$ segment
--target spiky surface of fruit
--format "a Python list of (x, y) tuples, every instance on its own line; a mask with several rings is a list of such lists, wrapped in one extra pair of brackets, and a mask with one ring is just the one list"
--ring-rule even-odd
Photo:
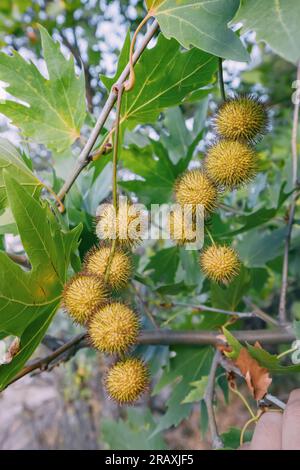
[(105, 353), (111, 354), (118, 353), (118, 354), (123, 353), (135, 343), (139, 332), (139, 320), (136, 314), (132, 309), (120, 302), (113, 302), (95, 311), (88, 327), (89, 336), (94, 347)]
[(217, 184), (229, 189), (233, 189), (250, 181), (256, 175), (257, 161), (257, 155), (254, 149), (246, 143), (238, 141), (226, 140), (221, 140), (214, 145), (208, 150), (205, 162), (205, 168), (210, 178)]
[(228, 246), (216, 245), (212, 245), (205, 249), (200, 256), (200, 265), (205, 275), (210, 279), (216, 282), (229, 282), (237, 275), (239, 271), (240, 263), (238, 256), (235, 250)]
[[(110, 266), (107, 282), (110, 287), (114, 289), (119, 289), (127, 285), (132, 272), (132, 264), (129, 255), (120, 249), (116, 248)], [(101, 247), (99, 248), (93, 248), (88, 254), (85, 261), (84, 266), (85, 271), (89, 273), (95, 274), (101, 277), (104, 277), (109, 261), (111, 251), (110, 247)]]
[(183, 244), (194, 242), (196, 237), (195, 233), (196, 229), (196, 224), (192, 217), (190, 217), (190, 220), (185, 220), (183, 212), (181, 209), (175, 210), (170, 213), (168, 217), (169, 230), (171, 239), (175, 241), (179, 245), (185, 245)]
[(141, 218), (142, 218), (141, 214), (135, 206), (135, 205), (127, 201), (126, 203), (122, 202), (119, 207), (116, 213), (112, 204), (107, 204), (103, 206), (97, 219), (96, 232), (97, 237), (101, 240), (108, 240), (110, 241), (116, 239), (119, 245), (126, 247), (130, 247), (140, 243), (143, 234), (142, 229)]
[(63, 294), (63, 305), (65, 309), (76, 323), (85, 324), (89, 319), (93, 311), (97, 308), (102, 306), (106, 303), (108, 295), (101, 278), (95, 275), (89, 274), (81, 274), (81, 273), (74, 276), (65, 286)]
[(149, 383), (149, 372), (148, 368), (144, 362), (137, 358), (128, 358), (118, 362), (110, 368), (106, 377), (106, 388), (109, 396), (114, 400), (121, 404), (131, 404), (138, 400), (148, 387)]
[(188, 171), (177, 180), (175, 184), (175, 196), (176, 200), (180, 205), (191, 204), (194, 211), (197, 204), (203, 206), (205, 215), (206, 215), (213, 211), (217, 205), (218, 191), (216, 187), (204, 172), (198, 168), (194, 170)]
[(267, 132), (268, 124), (268, 114), (265, 105), (255, 98), (251, 96), (242, 96), (227, 100), (220, 106), (215, 119), (215, 126), (218, 134), (227, 139), (252, 141)]

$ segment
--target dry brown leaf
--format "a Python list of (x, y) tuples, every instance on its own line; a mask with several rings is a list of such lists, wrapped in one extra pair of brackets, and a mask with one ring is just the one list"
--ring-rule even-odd
[(267, 369), (259, 365), (259, 363), (253, 358), (251, 356), (246, 348), (242, 348), (237, 359), (235, 361), (236, 366), (240, 369), (253, 396), (257, 400), (262, 399), (267, 392), (272, 380)]

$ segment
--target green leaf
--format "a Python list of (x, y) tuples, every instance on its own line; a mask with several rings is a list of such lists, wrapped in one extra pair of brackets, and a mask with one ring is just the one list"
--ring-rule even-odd
[(150, 410), (128, 409), (127, 412), (127, 418), (116, 421), (104, 419), (101, 424), (101, 432), (103, 441), (113, 450), (163, 450), (167, 448), (161, 435), (157, 434), (152, 437), (151, 435), (155, 427), (155, 423)]
[(248, 270), (242, 266), (239, 274), (228, 286), (224, 287), (215, 283), (211, 284), (211, 303), (213, 307), (225, 309), (226, 310), (235, 311), (239, 304), (243, 296), (248, 290), (251, 282), (251, 278), (250, 274)]
[(195, 286), (186, 286), (186, 284), (182, 281), (177, 283), (171, 284), (162, 285), (156, 289), (154, 290), (157, 292), (162, 295), (172, 295), (185, 294), (193, 290)]
[(179, 250), (177, 246), (172, 247), (160, 250), (151, 257), (150, 260), (145, 269), (146, 272), (152, 270), (150, 276), (153, 281), (157, 283), (160, 282), (166, 284), (170, 284), (174, 281), (177, 269), (179, 262)]
[(224, 335), (225, 335), (227, 342), (232, 349), (232, 351), (228, 353), (227, 351), (226, 355), (229, 357), (234, 360), (237, 359), (243, 346), (241, 344), (224, 326), (222, 329)]
[(26, 272), (18, 265), (13, 262), (5, 253), (0, 252), (0, 331), (4, 331), (9, 335), (14, 335), (20, 337), (21, 343), (20, 350), (9, 364), (0, 366), (0, 389), (4, 388), (23, 366), (40, 342), (48, 327), (60, 303), (62, 289), (65, 282), (71, 254), (77, 249), (79, 236), (81, 229), (80, 225), (68, 233), (62, 232), (59, 225), (47, 204), (41, 203), (32, 197), (18, 182), (5, 172), (5, 181), (8, 200), (21, 238), (22, 243), (31, 263), (32, 269)]
[(152, 145), (142, 148), (132, 145), (127, 149), (123, 149), (121, 159), (123, 166), (142, 178), (138, 180), (122, 181), (118, 184), (129, 191), (135, 192), (139, 198), (139, 201), (147, 205), (152, 204), (159, 204), (169, 201), (173, 191), (173, 186), (176, 178), (180, 172), (184, 170), (188, 163), (188, 160), (181, 160), (176, 167), (171, 161), (167, 152), (163, 146), (158, 142), (153, 141)]
[(168, 409), (165, 414), (160, 420), (156, 429), (155, 434), (174, 425), (176, 426), (191, 413), (192, 407), (192, 403), (182, 403), (189, 392), (191, 383), (200, 380), (202, 376), (207, 376), (210, 368), (213, 352), (210, 347), (201, 348), (195, 347), (178, 346), (174, 349), (176, 356), (170, 360), (169, 368), (165, 370), (161, 379), (154, 389), (153, 395), (155, 395), (168, 385), (171, 385), (171, 395), (167, 402)]
[[(221, 438), (223, 442), (225, 450), (226, 449), (238, 449), (240, 446), (240, 438), (241, 430), (237, 428), (231, 427), (230, 426), (229, 430), (224, 433), (221, 434)], [(250, 431), (246, 431), (244, 435), (244, 442), (247, 442), (251, 440), (252, 436), (253, 433)]]
[(245, 266), (249, 267), (264, 267), (267, 262), (278, 257), (282, 251), (288, 228), (284, 227), (271, 231), (266, 231), (252, 230), (248, 232), (245, 235), (242, 240), (237, 243), (237, 250)]
[(136, 80), (133, 90), (124, 94), (122, 99), (121, 118), (121, 123), (124, 123), (131, 128), (138, 124), (155, 122), (160, 112), (169, 107), (179, 105), (188, 94), (209, 84), (212, 80), (217, 68), (217, 61), (216, 57), (194, 48), (188, 51), (181, 52), (179, 45), (175, 40), (168, 40), (161, 34), (155, 47), (151, 49), (146, 49), (135, 67)]
[(0, 210), (4, 208), (7, 204), (7, 199), (5, 186), (3, 174), (4, 170), (11, 172), (18, 181), (19, 184), (31, 194), (36, 194), (38, 197), (39, 191), (42, 187), (42, 183), (32, 174), (21, 158), (18, 152), (14, 146), (7, 140), (0, 137)]
[(243, 0), (237, 13), (231, 23), (243, 22), (243, 32), (251, 30), (255, 31), (257, 41), (265, 41), (274, 51), (285, 59), (295, 64), (299, 61), (299, 56), (300, 32), (299, 25), (300, 5), (297, 0)]
[(156, 17), (163, 33), (168, 38), (173, 37), (178, 41), (186, 48), (193, 46), (217, 56), (238, 61), (245, 61), (249, 60), (248, 54), (236, 34), (228, 28), (228, 22), (232, 19), (236, 12), (239, 5), (239, 0), (216, 0), (212, 1), (202, 0), (146, 0), (146, 4), (152, 15)]
[(235, 217), (235, 223), (242, 224), (244, 225), (236, 230), (225, 233), (224, 237), (230, 236), (231, 237), (250, 230), (254, 228), (265, 224), (274, 218), (286, 200), (291, 194), (291, 192), (285, 192), (286, 183), (283, 183), (280, 188), (278, 200), (276, 207), (270, 208), (266, 208), (264, 207), (256, 211), (245, 215)]
[(272, 373), (284, 374), (289, 373), (296, 373), (300, 372), (300, 364), (294, 365), (287, 365), (287, 366), (280, 364), (281, 360), (277, 358), (277, 356), (269, 353), (269, 352), (263, 349), (259, 348), (249, 345), (247, 345), (249, 352), (253, 358), (257, 360), (260, 365), (266, 368)]
[(9, 233), (10, 234), (17, 235), (17, 228), (15, 223), (10, 209), (6, 208), (2, 214), (0, 216), (0, 234), (5, 234)]
[(192, 142), (192, 137), (186, 126), (182, 111), (181, 111), (180, 107), (170, 108), (171, 109), (166, 110), (164, 122), (166, 131), (161, 134), (160, 139), (165, 148), (167, 148), (169, 153), (170, 159), (176, 165), (187, 153), (189, 146)]
[(194, 403), (204, 399), (204, 396), (208, 381), (208, 376), (203, 376), (200, 380), (192, 382), (191, 383), (192, 389), (181, 402), (182, 404), (187, 403)]
[(26, 136), (56, 152), (60, 152), (69, 147), (80, 135), (80, 130), (85, 118), (86, 111), (85, 98), (85, 84), (83, 72), (77, 78), (75, 74), (73, 55), (67, 61), (60, 50), (59, 44), (54, 42), (44, 28), (40, 26), (43, 50), (49, 77), (49, 80), (42, 76), (34, 64), (26, 61), (19, 53), (14, 51), (12, 56), (0, 52), (0, 79), (9, 84), (8, 92), (19, 100), (26, 103), (26, 105), (10, 100), (0, 104), (0, 112), (12, 120), (13, 124), (20, 128)]

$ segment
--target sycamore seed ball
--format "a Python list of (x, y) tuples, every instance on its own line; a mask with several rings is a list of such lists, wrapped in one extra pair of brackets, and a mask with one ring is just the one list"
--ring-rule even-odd
[(141, 242), (142, 234), (143, 234), (141, 220), (142, 217), (139, 211), (135, 206), (135, 205), (127, 201), (128, 202), (121, 202), (116, 213), (112, 204), (106, 204), (100, 207), (100, 211), (97, 219), (96, 232), (97, 237), (101, 240), (105, 240), (110, 241), (116, 239), (119, 245), (126, 247), (131, 247)]
[(237, 254), (235, 250), (228, 246), (216, 245), (212, 245), (205, 249), (200, 256), (200, 265), (205, 275), (210, 279), (216, 282), (221, 283), (221, 282), (226, 283), (230, 282), (239, 272), (240, 262)]
[(265, 105), (263, 103), (251, 96), (242, 96), (232, 99), (226, 100), (219, 109), (215, 119), (215, 126), (219, 135), (227, 139), (252, 141), (259, 136), (267, 132), (268, 124), (268, 116)]
[(197, 205), (203, 205), (205, 215), (207, 215), (216, 208), (218, 193), (217, 188), (203, 171), (199, 169), (196, 169), (186, 172), (183, 176), (179, 177), (175, 184), (175, 198), (180, 205), (191, 204), (194, 211)]
[[(112, 289), (119, 289), (127, 285), (132, 272), (132, 264), (129, 255), (120, 249), (116, 249), (112, 258), (107, 282)], [(103, 277), (104, 276), (109, 262), (111, 249), (109, 247), (93, 248), (88, 254), (85, 261), (84, 268), (87, 272)]]
[(107, 300), (107, 293), (104, 287), (103, 282), (100, 277), (90, 274), (76, 274), (65, 286), (63, 296), (63, 304), (66, 310), (75, 322), (81, 324), (85, 324), (89, 319), (93, 311), (97, 308), (104, 305)]
[(105, 353), (112, 354), (116, 353), (118, 354), (123, 353), (135, 344), (139, 331), (139, 321), (135, 312), (127, 306), (119, 302), (114, 302), (96, 310), (89, 324), (88, 330), (91, 341), (94, 347)]
[(233, 189), (241, 185), (250, 181), (256, 175), (257, 159), (257, 155), (254, 149), (247, 144), (239, 141), (227, 140), (221, 140), (211, 147), (208, 151), (205, 163), (206, 172), (215, 183), (229, 189)]
[(168, 219), (168, 228), (170, 235), (171, 239), (175, 241), (179, 245), (183, 245), (187, 243), (195, 242), (196, 223), (192, 217), (185, 219), (183, 211), (181, 209), (176, 209), (169, 214)]
[(149, 385), (149, 372), (148, 368), (144, 362), (137, 358), (127, 358), (127, 359), (117, 362), (114, 366), (109, 369), (106, 379), (106, 389), (110, 397), (117, 402), (121, 404), (131, 404), (138, 400), (143, 393), (145, 392)]

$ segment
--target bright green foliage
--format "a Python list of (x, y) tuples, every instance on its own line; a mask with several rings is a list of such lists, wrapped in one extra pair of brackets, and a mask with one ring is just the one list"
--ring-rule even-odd
[(186, 48), (193, 46), (218, 56), (239, 61), (246, 61), (249, 57), (238, 37), (228, 28), (227, 24), (234, 15), (239, 5), (239, 0), (217, 0), (209, 2), (206, 0), (168, 0), (146, 0), (147, 7), (157, 19), (163, 33), (167, 37), (174, 37)]
[(198, 402), (204, 398), (205, 393), (208, 382), (208, 376), (204, 376), (199, 380), (190, 383), (192, 389), (182, 401), (183, 405), (185, 403), (193, 403)]
[(145, 412), (137, 409), (127, 409), (127, 418), (123, 420), (113, 421), (107, 419), (101, 422), (102, 437), (104, 441), (110, 449), (117, 450), (162, 450), (166, 448), (164, 441), (160, 433), (152, 437), (151, 435), (155, 427), (155, 422), (149, 409)]
[(166, 149), (160, 143), (153, 141), (151, 145), (141, 148), (133, 145), (126, 149), (122, 153), (122, 160), (126, 168), (143, 178), (143, 181), (137, 180), (120, 182), (120, 185), (129, 191), (136, 192), (139, 196), (139, 201), (147, 205), (151, 203), (156, 204), (170, 201), (173, 191), (173, 186), (177, 176), (186, 169), (192, 156), (190, 155), (182, 159), (175, 165), (173, 164)]
[(170, 397), (166, 403), (168, 407), (167, 411), (161, 419), (155, 431), (155, 433), (174, 425), (177, 425), (190, 414), (192, 407), (191, 403), (186, 403), (184, 400), (190, 392), (191, 387), (191, 383), (199, 380), (208, 374), (210, 367), (213, 352), (210, 347), (201, 348), (197, 347), (178, 346), (174, 349), (176, 356), (170, 360), (169, 367), (165, 370), (161, 379), (154, 389), (153, 394), (159, 393), (162, 389), (168, 385), (172, 385), (172, 391)]
[(4, 208), (7, 204), (6, 189), (5, 190), (4, 175), (3, 177), (4, 170), (9, 171), (17, 179), (19, 183), (24, 189), (32, 194), (38, 194), (43, 184), (35, 177), (22, 160), (19, 154), (14, 146), (6, 139), (0, 138), (0, 210)]
[(13, 262), (5, 253), (0, 252), (0, 331), (4, 331), (8, 335), (14, 335), (19, 337), (21, 341), (20, 350), (10, 363), (0, 366), (0, 389), (4, 388), (29, 358), (42, 339), (60, 303), (61, 294), (66, 277), (71, 254), (77, 247), (78, 238), (81, 230), (80, 226), (69, 232), (63, 232), (58, 222), (47, 204), (39, 202), (29, 194), (19, 183), (6, 172), (4, 176), (8, 201), (19, 231), (23, 245), (31, 264), (31, 270), (27, 273), (18, 265)]
[(8, 99), (0, 105), (0, 109), (15, 125), (21, 129), (25, 136), (57, 152), (61, 152), (72, 144), (80, 135), (80, 130), (85, 118), (85, 89), (83, 72), (76, 78), (73, 57), (68, 60), (61, 53), (59, 44), (55, 43), (44, 28), (40, 26), (44, 56), (46, 63), (49, 79), (47, 79), (41, 74), (33, 63), (27, 62), (17, 51), (11, 56), (0, 52), (0, 80), (8, 83), (8, 89), (9, 93), (26, 104), (22, 104)]
[[(217, 61), (215, 57), (195, 48), (189, 51), (181, 52), (179, 45), (175, 40), (167, 40), (163, 35), (159, 35), (157, 44), (154, 48), (145, 50), (135, 68), (136, 80), (135, 85), (132, 91), (124, 93), (122, 101), (121, 118), (121, 123), (126, 123), (126, 126), (131, 128), (140, 123), (150, 123), (155, 121), (160, 113), (168, 107), (180, 104), (187, 95), (211, 83), (217, 67)], [(107, 82), (110, 86), (112, 82)], [(125, 57), (122, 53), (121, 58)]]
[(297, 0), (242, 0), (240, 7), (232, 23), (243, 22), (243, 32), (251, 30), (256, 31), (256, 40), (268, 43), (273, 50), (287, 60), (296, 64), (299, 60), (300, 54), (299, 50), (300, 34), (299, 26), (300, 4)]
[(240, 303), (244, 294), (245, 296), (251, 284), (251, 276), (249, 270), (242, 267), (239, 274), (227, 287), (223, 287), (215, 283), (211, 284), (211, 302), (214, 307), (223, 309), (233, 311), (237, 310)]

